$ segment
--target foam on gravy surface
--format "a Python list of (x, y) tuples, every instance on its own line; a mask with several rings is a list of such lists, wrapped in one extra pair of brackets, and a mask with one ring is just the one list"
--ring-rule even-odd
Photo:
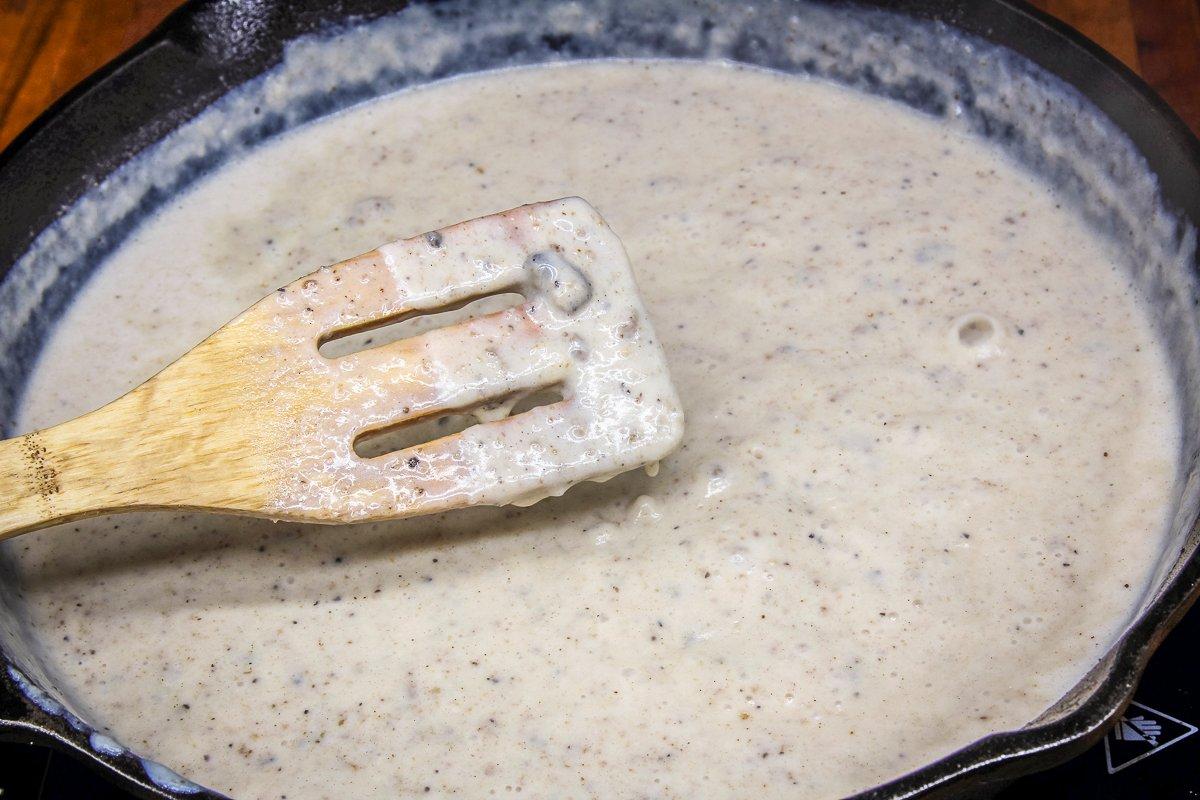
[(1140, 598), (1158, 552), (1173, 478), (1177, 416), (1162, 352), (1111, 251), (1045, 188), (982, 144), (894, 105), (819, 83), (711, 65), (609, 63), (523, 70), (465, 79), (387, 98), (292, 133), (222, 170), (147, 224), (98, 273), (55, 333), (29, 389), (22, 427), (45, 426), (103, 403), (152, 374), (268, 290), (310, 269), (399, 237), (536, 199), (577, 193), (596, 204), (625, 243), (689, 419), (684, 442), (655, 479), (635, 473), (525, 509), (484, 509), (376, 526), (317, 528), (202, 516), (150, 515), (93, 521), (14, 540), (35, 622), (63, 682), (116, 739), (200, 782), (243, 798), (425, 795), (833, 797), (894, 777), (993, 731), (1025, 724), (1061, 695), (1112, 641)]

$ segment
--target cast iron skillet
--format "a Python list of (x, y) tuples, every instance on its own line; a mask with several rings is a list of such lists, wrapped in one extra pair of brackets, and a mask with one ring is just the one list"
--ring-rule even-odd
[[(0, 156), (0, 269), (8, 271), (38, 235), (69, 205), (124, 162), (198, 114), (227, 91), (280, 63), (286, 41), (347, 22), (378, 17), (408, 5), (400, 0), (241, 0), (194, 0), (169, 17), (154, 33), (65, 96), (18, 137)], [(865, 793), (864, 797), (890, 797), (987, 795), (1011, 778), (1064, 761), (1091, 746), (1128, 702), (1149, 655), (1195, 599), (1200, 583), (1195, 502), (1189, 502), (1182, 525), (1185, 536), (1178, 560), (1126, 634), (1055, 716), (1021, 731), (994, 735), (898, 780)], [(1161, 100), (1121, 64), (1070, 29), (1020, 3), (1003, 0), (878, 0), (864, 4), (939, 22), (1009, 48), (1075, 87), (1126, 133), (1157, 178), (1164, 204), (1195, 225), (1200, 224), (1200, 144)], [(148, 797), (216, 797), (160, 767), (113, 746), (12, 666), (22, 627), (0, 595), (0, 644), (8, 640), (10, 648), (0, 650), (0, 737), (59, 746), (109, 772)], [(0, 380), (0, 422), (10, 424), (21, 382), (46, 330), (86, 274), (67, 280), (45, 299), (36, 318), (13, 344)], [(568, 37), (542, 37), (538, 46), (568, 58), (595, 55)], [(83, 258), (95, 263), (114, 247), (139, 216), (94, 242)], [(175, 186), (144, 198), (140, 212), (151, 211)], [(1183, 455), (1185, 473), (1194, 472), (1197, 448), (1193, 441)], [(275, 132), (268, 121), (253, 134), (261, 140)], [(214, 158), (192, 170), (198, 174), (220, 162)], [(435, 12), (447, 5), (440, 0), (424, 0)], [(309, 117), (331, 109), (315, 107)]]

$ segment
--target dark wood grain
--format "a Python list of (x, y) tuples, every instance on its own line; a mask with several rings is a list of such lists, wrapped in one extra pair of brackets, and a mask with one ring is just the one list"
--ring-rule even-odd
[(1139, 73), (1173, 107), (1195, 132), (1200, 133), (1200, 0), (1035, 0), (1035, 5), (1080, 30)]
[[(0, 148), (7, 144), (33, 118), (69, 88), (150, 31), (181, 0), (0, 0)], [(1144, 77), (1177, 110), (1194, 131), (1200, 132), (1200, 0), (1034, 0), (1034, 4), (1080, 30)]]
[(0, 0), (0, 147), (5, 145), (38, 114), (75, 84), (145, 35), (179, 4), (181, 0)]
[(1200, 133), (1200, 23), (1200, 2), (1196, 0), (1158, 0), (1147, 2), (1132, 2), (1134, 26), (1136, 33), (1142, 75), (1184, 119), (1196, 133)]
[(1138, 0), (1034, 0), (1033, 4), (1079, 30), (1135, 71), (1139, 71), (1139, 54), (1131, 6)]

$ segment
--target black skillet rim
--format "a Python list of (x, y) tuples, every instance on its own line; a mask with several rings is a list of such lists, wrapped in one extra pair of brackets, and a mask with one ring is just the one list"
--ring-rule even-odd
[[(166, 132), (196, 115), (226, 91), (279, 62), (282, 42), (323, 28), (329, 20), (367, 19), (384, 14), (366, 0), (336, 0), (317, 11), (256, 2), (245, 15), (227, 0), (189, 0), (142, 40), (69, 91), (28, 126), (0, 155), (0, 177), (45, 135), (53, 146), (56, 124), (95, 117), (106, 90), (117, 92), (131, 77), (145, 84), (141, 89), (167, 101), (166, 118), (128, 134), (110, 114), (101, 124), (116, 125), (107, 157), (90, 175), (101, 178)], [(868, 3), (822, 0), (839, 4), (872, 6), (918, 18), (938, 20), (1014, 51), (1076, 87), (1129, 136), (1155, 173), (1167, 203), (1200, 226), (1200, 141), (1154, 91), (1122, 63), (1072, 28), (1018, 0), (963, 4), (947, 0), (877, 0)], [(1193, 553), (1121, 639), (1105, 676), (1077, 708), (1057, 721), (1020, 730), (991, 735), (947, 757), (857, 796), (865, 799), (948, 795), (966, 788), (999, 783), (1061, 762), (1089, 747), (1126, 706), (1152, 652), (1200, 594), (1200, 552)], [(87, 744), (87, 733), (37, 708), (27, 700), (5, 670), (0, 671), (0, 738), (44, 744), (66, 749), (149, 797), (220, 797), (205, 791), (174, 795), (151, 782), (136, 757), (99, 755)], [(40, 217), (35, 213), (0, 222), (0, 233), (11, 234), (11, 244), (0, 243), (0, 265), (12, 264), (53, 217), (93, 185), (78, 175), (68, 186), (65, 203)], [(997, 28), (1021, 26), (1024, 39), (997, 42)], [(255, 10), (264, 8), (268, 32), (255, 28)], [(13, 203), (11, 194), (3, 215), (38, 204)], [(205, 24), (229, 26), (211, 38)]]

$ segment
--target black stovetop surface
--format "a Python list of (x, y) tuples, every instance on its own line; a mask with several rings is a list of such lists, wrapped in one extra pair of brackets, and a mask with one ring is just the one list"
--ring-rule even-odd
[[(1200, 653), (1200, 607), (1189, 613), (1154, 656), (1129, 711), (1103, 741), (1079, 757), (1055, 769), (1021, 779), (997, 796), (996, 800), (1025, 800), (1044, 797), (1107, 800), (1176, 800), (1200, 797), (1200, 735), (1193, 735), (1200, 724), (1200, 695), (1194, 686)], [(107, 779), (69, 756), (30, 745), (0, 743), (0, 800), (133, 800), (132, 796), (109, 783)]]

